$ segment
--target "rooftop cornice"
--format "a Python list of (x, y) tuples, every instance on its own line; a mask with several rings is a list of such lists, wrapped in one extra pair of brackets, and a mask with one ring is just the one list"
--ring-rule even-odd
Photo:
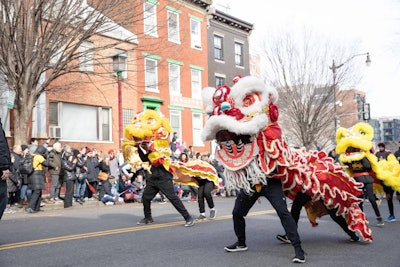
[(254, 29), (254, 24), (252, 24), (243, 20), (237, 18), (221, 11), (216, 9), (209, 15), (212, 15), (214, 20), (227, 25), (246, 32), (249, 33)]

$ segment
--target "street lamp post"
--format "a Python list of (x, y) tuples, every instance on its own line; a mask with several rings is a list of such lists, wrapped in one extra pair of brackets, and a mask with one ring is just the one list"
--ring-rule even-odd
[(336, 133), (337, 127), (337, 116), (336, 101), (337, 81), (337, 70), (350, 61), (356, 57), (366, 55), (366, 60), (365, 62), (368, 67), (371, 63), (369, 52), (366, 53), (358, 54), (352, 56), (342, 63), (338, 65), (336, 65), (334, 60), (332, 61), (332, 65), (329, 67), (332, 72), (333, 76), (333, 83), (332, 85), (333, 89), (334, 111), (333, 109), (334, 115), (334, 129)]
[(123, 133), (123, 126), (122, 105), (122, 78), (123, 80), (122, 74), (126, 69), (126, 60), (127, 56), (123, 53), (120, 53), (113, 56), (113, 71), (116, 72), (117, 76), (118, 92), (118, 133), (119, 149), (120, 151), (122, 147)]

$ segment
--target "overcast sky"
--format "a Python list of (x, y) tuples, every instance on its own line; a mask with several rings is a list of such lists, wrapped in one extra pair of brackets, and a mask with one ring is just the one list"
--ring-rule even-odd
[[(274, 33), (281, 30), (287, 32), (302, 30), (306, 27), (316, 32), (320, 31), (333, 37), (344, 40), (344, 42), (357, 44), (360, 53), (370, 52), (372, 62), (371, 66), (365, 69), (363, 80), (357, 89), (365, 91), (367, 100), (371, 105), (371, 114), (373, 118), (384, 117), (400, 116), (400, 0), (278, 0), (213, 0), (216, 8), (246, 21), (255, 24), (255, 29), (252, 33), (250, 41), (253, 48), (258, 44), (265, 34), (270, 31)], [(358, 60), (365, 60), (363, 57)]]

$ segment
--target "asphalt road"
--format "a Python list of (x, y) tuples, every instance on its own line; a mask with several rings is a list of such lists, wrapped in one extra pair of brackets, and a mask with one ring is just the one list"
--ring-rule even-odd
[[(70, 209), (63, 209), (61, 205), (47, 205), (44, 212), (29, 215), (22, 211), (12, 214), (5, 214), (0, 222), (0, 266), (8, 267), (87, 266), (135, 266), (158, 266), (173, 267), (188, 266), (192, 267), (203, 266), (293, 266), (291, 259), (294, 255), (293, 246), (281, 243), (274, 237), (284, 231), (277, 216), (267, 200), (262, 198), (260, 203), (256, 203), (246, 220), (247, 224), (247, 252), (228, 253), (222, 248), (236, 241), (233, 229), (231, 214), (235, 198), (215, 198), (216, 207), (218, 211), (216, 219), (197, 223), (192, 227), (184, 227), (184, 220), (170, 204), (152, 203), (154, 224), (139, 226), (135, 223), (143, 217), (142, 205), (138, 203), (112, 206), (105, 206), (97, 202), (86, 203), (83, 207), (78, 205)], [(320, 218), (318, 227), (313, 228), (306, 218), (304, 209), (299, 224), (299, 231), (307, 257), (306, 266), (351, 266), (400, 266), (400, 256), (398, 244), (400, 239), (400, 222), (386, 223), (384, 227), (377, 227), (371, 206), (366, 202), (365, 211), (371, 223), (374, 242), (350, 242), (346, 234), (327, 216)], [(198, 203), (183, 202), (193, 216), (198, 216)], [(382, 201), (380, 208), (383, 215), (388, 214), (386, 201)], [(400, 206), (395, 202), (395, 212), (400, 219)]]

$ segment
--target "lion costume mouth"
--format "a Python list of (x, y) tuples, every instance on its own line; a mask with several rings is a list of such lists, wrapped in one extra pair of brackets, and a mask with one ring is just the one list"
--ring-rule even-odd
[(219, 158), (225, 167), (231, 170), (236, 170), (240, 169), (249, 164), (254, 157), (258, 152), (257, 146), (254, 142), (255, 138), (249, 135), (238, 135), (227, 130), (221, 130), (217, 132), (216, 137), (217, 143), (220, 148), (217, 152)]

